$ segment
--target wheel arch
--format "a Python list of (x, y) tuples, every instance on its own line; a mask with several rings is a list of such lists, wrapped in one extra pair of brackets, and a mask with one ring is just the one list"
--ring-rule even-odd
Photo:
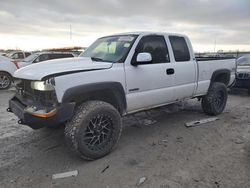
[(74, 102), (77, 104), (90, 100), (98, 100), (106, 102), (112, 105), (118, 110), (120, 114), (124, 114), (126, 112), (127, 106), (126, 97), (125, 92), (121, 83), (117, 82), (99, 82), (101, 83), (87, 84), (86, 84), (74, 87), (67, 89), (63, 96), (62, 101), (62, 103), (70, 102)]
[(13, 81), (13, 76), (12, 76), (10, 72), (9, 74), (9, 72), (4, 70), (0, 70), (0, 72), (2, 72), (8, 74), (11, 78)]
[(219, 70), (215, 70), (217, 71), (213, 72), (211, 79), (210, 86), (215, 82), (217, 82), (224, 83), (227, 87), (230, 81), (230, 70), (226, 69), (221, 69)]

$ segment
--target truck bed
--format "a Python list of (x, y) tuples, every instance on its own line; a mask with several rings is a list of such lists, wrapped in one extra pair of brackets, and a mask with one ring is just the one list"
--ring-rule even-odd
[(196, 57), (196, 60), (199, 61), (205, 61), (218, 60), (233, 59), (235, 60), (237, 58), (229, 57)]
[(213, 73), (217, 70), (227, 70), (231, 72), (230, 79), (228, 86), (228, 87), (232, 85), (235, 79), (236, 60), (235, 58), (221, 57), (205, 57), (199, 58), (201, 57), (197, 58), (196, 57), (198, 69), (198, 76), (197, 81), (198, 79), (197, 89), (195, 93), (196, 96), (203, 95), (206, 93), (209, 87), (211, 78), (212, 78)]

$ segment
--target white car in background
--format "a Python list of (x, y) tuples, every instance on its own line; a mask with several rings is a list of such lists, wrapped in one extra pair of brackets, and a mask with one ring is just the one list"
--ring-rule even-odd
[(13, 77), (12, 77), (14, 73), (19, 67), (16, 61), (10, 59), (10, 58), (2, 56), (0, 56), (0, 90), (7, 89), (10, 87), (13, 80)]
[(23, 67), (33, 64), (41, 62), (55, 59), (66, 58), (71, 58), (76, 56), (73, 53), (69, 52), (37, 52), (39, 53), (34, 53), (29, 56), (22, 61), (20, 62), (18, 62), (18, 67), (22, 68)]
[(6, 56), (7, 57), (8, 57), (18, 62), (19, 61), (21, 61), (31, 55), (31, 53), (29, 52), (18, 51), (14, 51), (14, 52), (7, 53)]
[(50, 60), (54, 59), (65, 58), (71, 58), (76, 57), (72, 54), (74, 53), (62, 52), (38, 52), (40, 53), (35, 53), (29, 56), (22, 61), (20, 62), (17, 61), (9, 58), (8, 57), (0, 56), (0, 90), (7, 89), (11, 86), (11, 84), (13, 81), (13, 76), (14, 72), (18, 69), (32, 64)]
[(1, 52), (0, 51), (0, 56), (5, 56), (6, 54), (7, 53)]

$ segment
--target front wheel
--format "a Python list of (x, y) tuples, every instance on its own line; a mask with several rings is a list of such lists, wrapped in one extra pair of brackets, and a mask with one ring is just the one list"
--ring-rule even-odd
[(3, 72), (0, 72), (0, 90), (8, 89), (11, 85), (12, 81), (12, 77), (7, 73)]
[(205, 113), (209, 115), (218, 115), (222, 113), (225, 108), (227, 101), (228, 96), (227, 89), (226, 85), (222, 83), (216, 82), (212, 84), (209, 89), (207, 95), (203, 96), (202, 101), (202, 108)]
[(120, 115), (114, 107), (108, 103), (100, 101), (89, 101), (79, 105), (71, 121), (66, 124), (65, 131), (66, 144), (83, 158), (87, 160), (94, 160), (102, 157), (106, 155), (111, 152), (118, 142), (121, 134), (122, 128), (122, 124)]

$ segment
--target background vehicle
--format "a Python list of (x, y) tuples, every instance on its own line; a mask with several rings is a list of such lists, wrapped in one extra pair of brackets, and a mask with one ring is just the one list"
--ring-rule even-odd
[(0, 56), (6, 56), (6, 53), (4, 52), (0, 52)]
[(5, 55), (8, 57), (16, 61), (22, 61), (22, 60), (32, 54), (29, 52), (15, 51), (16, 52), (11, 52)]
[(36, 63), (48, 60), (61, 58), (74, 57), (73, 54), (69, 53), (53, 52), (40, 52), (42, 53), (37, 53), (33, 54), (26, 58), (25, 59), (23, 62), (18, 62), (9, 58), (1, 56), (0, 57), (0, 89), (8, 89), (13, 81), (13, 75), (16, 70), (25, 66), (29, 65), (33, 63)]
[(47, 62), (25, 67), (15, 72), (15, 77), (22, 80), (18, 87), (18, 92), (9, 102), (8, 111), (12, 112), (20, 118), (19, 123), (27, 125), (34, 129), (52, 126), (62, 123), (66, 123), (65, 136), (67, 144), (85, 159), (92, 160), (102, 157), (109, 153), (117, 144), (122, 131), (122, 124), (121, 117), (125, 115), (162, 106), (189, 98), (197, 98), (202, 99), (202, 107), (205, 113), (212, 115), (217, 115), (223, 112), (227, 101), (227, 87), (231, 85), (235, 79), (236, 66), (235, 59), (221, 58), (208, 58), (196, 59), (189, 39), (185, 35), (146, 32), (144, 33), (131, 33), (121, 34), (100, 38), (81, 54), (79, 58), (72, 58)]
[(246, 55), (237, 59), (237, 71), (236, 82), (234, 86), (235, 88), (239, 88), (248, 89), (248, 93), (250, 94), (250, 55)]
[(0, 90), (4, 89), (8, 89), (10, 87), (13, 80), (12, 75), (13, 77), (14, 72), (19, 68), (17, 62), (6, 57), (2, 56), (0, 56)]
[(75, 56), (71, 53), (63, 52), (38, 52), (40, 53), (35, 53), (24, 59), (23, 61), (19, 62), (18, 61), (18, 65), (20, 68), (28, 65), (32, 65), (31, 64), (40, 62), (54, 59), (65, 58), (73, 57)]

